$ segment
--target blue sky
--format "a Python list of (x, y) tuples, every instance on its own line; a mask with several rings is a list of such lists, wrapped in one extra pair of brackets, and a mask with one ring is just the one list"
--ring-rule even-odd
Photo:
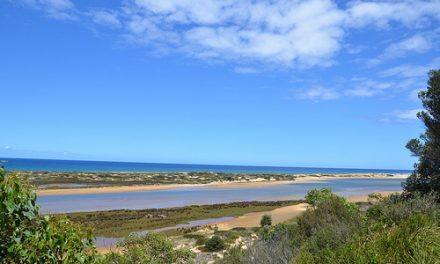
[(405, 142), (423, 132), (423, 127), (414, 115), (421, 107), (416, 95), (419, 90), (426, 87), (427, 71), (440, 66), (440, 1), (270, 1), (118, 0), (110, 1), (23, 0), (0, 2), (0, 89), (2, 125), (0, 132), (0, 157), (21, 157), (183, 163), (410, 169), (415, 161), (404, 148)]

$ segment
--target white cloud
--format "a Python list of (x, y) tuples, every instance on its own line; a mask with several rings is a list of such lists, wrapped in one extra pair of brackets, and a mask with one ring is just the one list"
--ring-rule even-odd
[(391, 68), (390, 68), (382, 72), (381, 75), (387, 77), (395, 76), (408, 78), (426, 76), (428, 71), (429, 71), (430, 66), (424, 65), (425, 66), (417, 65), (402, 65)]
[(69, 0), (18, 0), (18, 2), (27, 6), (41, 11), (50, 17), (55, 19), (62, 20), (76, 20), (76, 12), (74, 4)]
[(260, 73), (261, 71), (262, 70), (252, 67), (237, 67), (233, 70), (235, 70), (235, 72), (245, 74), (251, 74)]
[(418, 120), (417, 115), (418, 112), (423, 111), (423, 109), (410, 109), (408, 110), (397, 110), (383, 115), (383, 117), (379, 121), (383, 123), (406, 123), (416, 121)]
[(387, 47), (385, 51), (385, 56), (388, 57), (398, 57), (404, 55), (409, 52), (415, 52), (420, 53), (427, 52), (431, 47), (432, 46), (430, 41), (425, 37), (421, 35), (415, 35), (413, 36), (405, 39), (399, 42), (395, 43), (392, 44)]
[[(344, 8), (329, 0), (314, 0), (310, 1), (288, 0), (271, 1), (267, 0), (256, 1), (208, 0), (203, 1), (187, 0), (130, 0), (124, 7), (125, 20), (131, 39), (146, 44), (158, 44), (162, 47), (167, 46), (171, 49), (193, 57), (214, 60), (227, 60), (239, 63), (257, 62), (272, 66), (293, 67), (328, 66), (334, 64), (334, 57), (341, 48), (350, 43), (344, 43), (344, 35), (349, 29), (372, 26), (388, 27), (394, 23), (399, 23), (407, 27), (416, 27), (428, 24), (433, 19), (440, 19), (440, 1), (376, 1), (372, 2), (360, 1), (350, 1)], [(390, 56), (400, 56), (407, 52), (424, 52), (432, 48), (429, 40), (420, 35), (416, 35), (391, 45), (384, 52)], [(347, 53), (353, 52), (350, 48)]]
[(414, 110), (397, 111), (393, 112), (393, 114), (396, 118), (404, 120), (416, 120), (417, 118), (417, 113), (423, 110), (424, 109), (412, 109)]
[(392, 88), (396, 85), (395, 84), (391, 82), (381, 82), (375, 81), (368, 79), (360, 79), (355, 81), (357, 82), (355, 83), (353, 88), (351, 88), (344, 90), (344, 94), (348, 96), (359, 97), (369, 97), (381, 94), (383, 94), (385, 90)]
[(393, 77), (391, 76), (404, 78), (421, 77), (426, 77), (429, 70), (438, 68), (440, 64), (440, 57), (438, 57), (433, 59), (430, 63), (421, 65), (414, 65), (406, 64), (390, 68), (381, 72), (381, 75), (385, 77)]
[[(314, 1), (262, 1), (258, 2), (244, 1), (217, 1), (213, 0), (199, 1), (171, 1), (137, 0), (125, 8), (127, 16), (128, 28), (134, 39), (140, 39), (144, 42), (158, 41), (164, 41), (180, 51), (195, 57), (233, 60), (234, 61), (256, 61), (287, 66), (302, 66), (325, 65), (331, 63), (331, 58), (340, 48), (343, 35), (342, 23), (344, 19), (344, 14), (335, 4), (328, 0)], [(173, 34), (174, 38), (161, 38), (157, 36)]]
[(415, 89), (411, 91), (409, 95), (409, 98), (414, 101), (418, 101), (419, 100), (418, 95), (423, 89)]
[(298, 92), (294, 92), (296, 93), (296, 98), (306, 100), (320, 101), (325, 100), (333, 100), (337, 99), (341, 96), (338, 91), (334, 90), (336, 89), (331, 89), (318, 86), (316, 86), (311, 88), (302, 90)]
[(387, 114), (384, 115), (386, 116), (379, 121), (387, 123), (398, 122), (406, 122), (418, 120), (417, 115), (418, 112), (423, 111), (423, 109), (412, 109), (410, 110), (397, 110)]
[(406, 64), (390, 68), (379, 73), (379, 76), (384, 77), (389, 77), (400, 80), (396, 83), (396, 87), (405, 90), (410, 90), (408, 97), (414, 101), (418, 101), (418, 93), (426, 87), (427, 73), (433, 69), (437, 69), (440, 64), (440, 57), (432, 59), (432, 61), (426, 64), (420, 65), (416, 65)]
[(352, 26), (359, 27), (372, 26), (389, 27), (392, 22), (398, 22), (410, 27), (422, 25), (429, 22), (429, 17), (433, 17), (440, 20), (440, 5), (438, 1), (428, 1), (404, 0), (402, 1), (353, 1), (349, 2), (347, 12), (349, 14), (347, 23)]
[(96, 10), (98, 11), (94, 11), (90, 12), (90, 14), (94, 23), (104, 26), (114, 27), (117, 28), (121, 26), (121, 23), (116, 12), (109, 11), (103, 10)]
[[(397, 23), (410, 28), (427, 26), (434, 20), (440, 20), (440, 1), (350, 1), (346, 4), (338, 4), (331, 0), (263, 0), (259, 1), (245, 0), (241, 1), (225, 0), (123, 0), (120, 9), (82, 12), (78, 11), (70, 0), (19, 0), (24, 4), (43, 11), (49, 16), (60, 19), (74, 19), (78, 16), (92, 16), (92, 21), (97, 24), (122, 29), (124, 38), (129, 41), (162, 51), (177, 52), (189, 56), (215, 61), (231, 61), (239, 67), (251, 64), (274, 68), (287, 67), (306, 68), (314, 66), (329, 66), (335, 63), (335, 57), (342, 47), (352, 47), (343, 41), (348, 30), (370, 27), (388, 28)], [(390, 56), (400, 56), (407, 52), (424, 52), (431, 49), (431, 42), (420, 34), (390, 45), (384, 52)], [(347, 48), (347, 54), (359, 53), (360, 48)]]

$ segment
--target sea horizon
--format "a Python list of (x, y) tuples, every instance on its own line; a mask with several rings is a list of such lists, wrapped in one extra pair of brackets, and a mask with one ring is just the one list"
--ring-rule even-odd
[(309, 167), (278, 166), (242, 165), (225, 165), (203, 164), (160, 163), (140, 162), (112, 161), (72, 160), (56, 159), (20, 158), (16, 158), (0, 157), (0, 164), (4, 165), (6, 169), (10, 170), (25, 171), (49, 171), (72, 172), (205, 172), (228, 173), (273, 174), (317, 174), (321, 173), (330, 174), (372, 173), (405, 174), (411, 173), (413, 170), (391, 169), (350, 168)]

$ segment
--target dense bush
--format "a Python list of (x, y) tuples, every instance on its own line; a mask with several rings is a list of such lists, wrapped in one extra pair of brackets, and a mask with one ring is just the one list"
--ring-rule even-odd
[(106, 264), (162, 264), (177, 263), (175, 264), (191, 263), (195, 255), (192, 251), (185, 249), (174, 249), (170, 241), (158, 234), (150, 233), (143, 236), (130, 236), (118, 244), (121, 249), (121, 253), (116, 252), (112, 252), (104, 256), (99, 263)]
[(210, 251), (217, 251), (225, 249), (225, 245), (226, 246), (224, 241), (220, 236), (214, 235), (210, 239), (209, 238), (205, 244), (205, 248)]
[(436, 194), (430, 194), (421, 195), (415, 194), (409, 196), (397, 194), (384, 198), (377, 195), (373, 196), (374, 203), (370, 205), (366, 212), (362, 212), (354, 205), (324, 189), (311, 191), (307, 197), (312, 199), (312, 206), (304, 214), (297, 218), (297, 223), (288, 225), (284, 224), (261, 229), (258, 240), (248, 245), (246, 250), (236, 250), (226, 255), (222, 263), (238, 264), (259, 263), (289, 264), (294, 263), (339, 263), (343, 264), (360, 263), (440, 263), (440, 208)]
[(53, 219), (48, 216), (43, 217), (39, 215), (39, 208), (36, 204), (36, 194), (29, 184), (15, 172), (8, 173), (2, 168), (0, 168), (0, 224), (1, 228), (0, 237), (0, 263), (92, 263), (96, 261), (96, 253), (92, 235), (90, 230), (84, 230), (79, 226), (71, 222), (64, 218)]
[(260, 224), (261, 227), (265, 227), (273, 225), (272, 224), (272, 219), (271, 215), (267, 214), (264, 214), (261, 219)]
[(382, 225), (379, 229), (377, 225), (373, 230), (365, 230), (361, 234), (357, 235), (353, 242), (347, 244), (334, 253), (328, 263), (366, 263), (425, 263), (440, 263), (440, 229), (436, 220), (423, 214), (416, 214), (411, 216), (397, 225), (391, 226)]
[(308, 191), (306, 196), (305, 196), (307, 203), (311, 205), (313, 207), (315, 207), (322, 202), (328, 200), (333, 194), (330, 187), (325, 187), (319, 190), (317, 189), (315, 189)]

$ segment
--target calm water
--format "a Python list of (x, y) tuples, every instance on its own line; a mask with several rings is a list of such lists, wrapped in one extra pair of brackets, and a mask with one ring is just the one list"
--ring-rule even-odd
[(364, 178), (358, 178), (356, 179), (335, 179), (312, 182), (302, 182), (277, 185), (271, 185), (254, 187), (228, 188), (219, 188), (202, 186), (189, 188), (179, 188), (164, 190), (117, 193), (86, 194), (70, 195), (39, 196), (37, 201), (41, 206), (41, 211), (45, 213), (55, 213), (123, 209), (167, 208), (197, 204), (208, 204), (223, 203), (239, 201), (259, 201), (278, 200), (299, 199), (303, 198), (307, 191), (314, 188), (331, 187), (333, 191), (341, 195), (347, 196), (367, 194), (372, 192), (387, 191), (402, 191), (401, 186), (402, 178), (388, 178), (384, 179)]
[(389, 173), (393, 174), (402, 173), (410, 173), (410, 171), (404, 170), (361, 169), (333, 168), (292, 167), (247, 166), (211, 165), (181, 164), (149, 163), (121, 162), (91, 161), (60, 160), (36, 159), (0, 158), (0, 162), (8, 169), (13, 170), (51, 171), (76, 171), (99, 172), (155, 172), (203, 172), (208, 171), (213, 172), (236, 173), (267, 173), (302, 174), (325, 173), (330, 174), (353, 173)]

